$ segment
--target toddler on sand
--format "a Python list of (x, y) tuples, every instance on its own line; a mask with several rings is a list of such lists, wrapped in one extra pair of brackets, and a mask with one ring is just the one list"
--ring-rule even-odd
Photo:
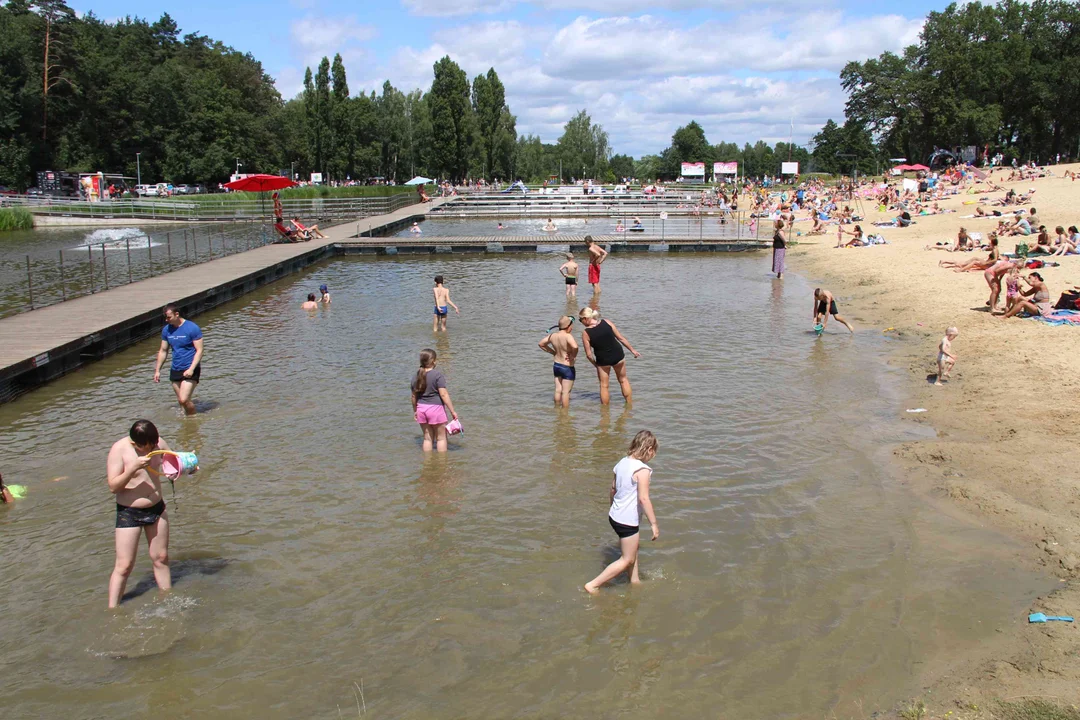
[(958, 335), (958, 329), (955, 327), (948, 327), (944, 336), (939, 343), (937, 359), (938, 373), (934, 385), (943, 385), (942, 380), (948, 378), (956, 360), (956, 355), (952, 352), (951, 343)]

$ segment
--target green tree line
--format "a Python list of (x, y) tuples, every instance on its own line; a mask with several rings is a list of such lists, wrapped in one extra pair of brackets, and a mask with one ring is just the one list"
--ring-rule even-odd
[(864, 62), (849, 62), (839, 76), (848, 95), (845, 114), (850, 121), (874, 134), (885, 156), (903, 156), (923, 162), (934, 148), (973, 145), (1016, 158), (1046, 162), (1058, 157), (1080, 155), (1080, 3), (1066, 0), (1003, 1), (993, 5), (976, 3), (952, 4), (942, 11), (929, 13), (917, 44), (907, 47), (901, 55), (888, 52)]

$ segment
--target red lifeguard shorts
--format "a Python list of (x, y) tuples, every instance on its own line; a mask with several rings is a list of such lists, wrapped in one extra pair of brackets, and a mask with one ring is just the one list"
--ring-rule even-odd
[(593, 284), (599, 283), (600, 279), (600, 266), (595, 264), (590, 263), (588, 267), (588, 283)]

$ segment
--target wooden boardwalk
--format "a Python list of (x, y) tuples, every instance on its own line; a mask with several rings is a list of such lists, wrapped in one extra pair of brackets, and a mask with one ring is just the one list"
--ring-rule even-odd
[(332, 255), (335, 244), (352, 240), (357, 233), (408, 222), (413, 216), (424, 216), (442, 202), (436, 200), (432, 204), (408, 206), (389, 214), (346, 223), (325, 230), (326, 238), (302, 243), (268, 245), (43, 308), (0, 319), (0, 402), (5, 402), (30, 389), (153, 334), (162, 324), (160, 309), (169, 302), (177, 302), (194, 314)]
[[(353, 238), (341, 242), (345, 244), (407, 247), (411, 245), (450, 247), (499, 245), (508, 246), (553, 246), (584, 245), (586, 235), (551, 234), (533, 235), (443, 236), (433, 235), (417, 235), (409, 237)], [(665, 236), (642, 233), (590, 235), (596, 243), (605, 246), (673, 244), (688, 245), (706, 244), (711, 245), (728, 243), (732, 244), (751, 245), (765, 242), (764, 238), (728, 236)]]

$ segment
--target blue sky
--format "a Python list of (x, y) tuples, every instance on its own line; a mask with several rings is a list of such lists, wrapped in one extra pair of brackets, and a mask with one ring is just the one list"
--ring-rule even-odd
[(127, 0), (69, 1), (73, 8), (109, 20), (131, 15), (154, 20), (167, 11), (185, 33), (199, 31), (260, 59), (286, 99), (298, 92), (305, 67), (340, 51), (353, 93), (379, 88), (387, 78), (401, 90), (430, 87), (432, 63), (448, 53), (473, 77), (494, 65), (507, 88), (508, 105), (518, 118), (518, 129), (554, 143), (563, 125), (577, 110), (584, 109), (608, 131), (615, 151), (638, 156), (663, 150), (675, 129), (696, 118), (712, 141), (787, 140), (793, 120), (795, 141), (806, 142), (828, 118), (842, 119), (844, 96), (836, 76), (846, 61), (874, 56), (913, 43), (927, 11), (944, 8), (946, 2), (855, 2), (847, 0), (782, 0), (753, 3), (735, 0), (398, 0), (347, 2), (343, 0), (292, 0), (273, 2), (189, 0), (181, 5)]

